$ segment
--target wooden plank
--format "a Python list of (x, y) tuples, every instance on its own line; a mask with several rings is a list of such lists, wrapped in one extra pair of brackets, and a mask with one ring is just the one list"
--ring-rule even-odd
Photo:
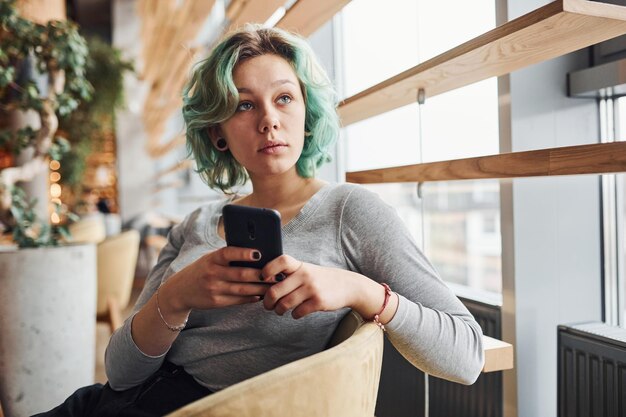
[(492, 77), (510, 73), (521, 68), (557, 57), (626, 33), (626, 7), (583, 0), (558, 0), (494, 29), (446, 52), (344, 100), (338, 108), (344, 126), (416, 102), (418, 90), (423, 88), (428, 98)]
[(247, 23), (265, 23), (273, 14), (279, 8), (284, 5), (285, 0), (245, 0), (243, 1), (238, 1), (228, 8), (226, 14), (230, 21), (229, 29), (235, 29)]
[[(157, 159), (167, 154), (178, 147), (183, 146), (186, 142), (186, 135), (183, 133), (163, 144), (157, 143), (154, 138), (150, 137), (147, 145), (146, 149), (149, 155), (153, 159)], [(155, 139), (158, 140), (158, 138)]]
[(488, 179), (590, 174), (600, 174), (626, 172), (626, 142), (613, 142), (520, 152), (427, 163), (346, 173), (346, 181), (363, 184), (370, 183), (420, 182), (478, 179)]
[(45, 24), (49, 21), (54, 20), (66, 21), (66, 4), (65, 0), (18, 0), (15, 5), (21, 16), (27, 19), (40, 24)]
[(277, 27), (296, 32), (305, 37), (309, 36), (327, 22), (351, 0), (298, 0), (286, 13), (276, 25)]
[(486, 336), (483, 336), (483, 346), (485, 357), (485, 363), (482, 372), (486, 373), (489, 372), (500, 371), (514, 368), (514, 353), (512, 345), (506, 342)]
[(162, 177), (183, 170), (193, 167), (194, 161), (189, 159), (185, 159), (176, 163), (161, 171), (156, 174), (152, 179), (156, 181)]
[(173, 21), (172, 16), (176, 16), (179, 13), (180, 7), (177, 8), (175, 0), (163, 0), (157, 2), (154, 16), (150, 22), (151, 26), (147, 41), (143, 47), (143, 55), (144, 61), (142, 77), (145, 80), (154, 80), (155, 74), (155, 64), (164, 50), (163, 45), (167, 45), (168, 40), (170, 40), (176, 29), (173, 25)]

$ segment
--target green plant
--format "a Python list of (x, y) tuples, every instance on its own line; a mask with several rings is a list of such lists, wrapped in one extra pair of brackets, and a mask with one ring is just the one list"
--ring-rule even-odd
[[(57, 246), (62, 241), (71, 241), (71, 236), (65, 224), (51, 225), (38, 219), (33, 208), (37, 200), (29, 200), (24, 191), (18, 187), (12, 187), (12, 200), (11, 213), (16, 222), (12, 232), (13, 240), (21, 248), (28, 248), (44, 246)], [(68, 212), (59, 204), (55, 204), (55, 210), (58, 215), (63, 215), (74, 221), (78, 218), (72, 213)]]
[(89, 54), (86, 67), (86, 78), (92, 84), (94, 92), (93, 97), (90, 101), (84, 101), (69, 115), (60, 119), (60, 130), (72, 145), (61, 161), (61, 183), (72, 188), (75, 194), (79, 194), (83, 175), (86, 166), (85, 159), (93, 150), (97, 150), (104, 141), (105, 135), (114, 130), (114, 117), (116, 110), (124, 106), (124, 88), (123, 81), (125, 72), (134, 72), (132, 63), (123, 59), (119, 50), (96, 37), (87, 38)]
[[(34, 111), (40, 118), (40, 127), (26, 126), (17, 129), (7, 126), (0, 126), (0, 150), (17, 155), (29, 148), (33, 149), (32, 158), (20, 166), (7, 168), (0, 172), (0, 218), (3, 228), (13, 230), (19, 245), (34, 246), (46, 245), (58, 238), (54, 228), (43, 224), (36, 228), (32, 202), (26, 202), (14, 185), (19, 181), (29, 181), (47, 168), (47, 156), (61, 158), (69, 149), (69, 142), (55, 136), (59, 116), (67, 116), (78, 107), (80, 103), (90, 99), (93, 90), (85, 75), (88, 53), (86, 41), (79, 33), (76, 25), (70, 22), (53, 21), (43, 25), (32, 22), (20, 16), (15, 6), (15, 0), (2, 0), (0, 4), (0, 110), (5, 113)], [(37, 77), (46, 80), (42, 89), (36, 81)], [(33, 232), (40, 233), (39, 237), (32, 237)]]

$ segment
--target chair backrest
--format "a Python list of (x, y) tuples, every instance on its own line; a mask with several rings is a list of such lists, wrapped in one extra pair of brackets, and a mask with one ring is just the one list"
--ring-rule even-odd
[(130, 230), (108, 238), (104, 240), (97, 245), (97, 261), (98, 283), (97, 312), (99, 315), (105, 313), (107, 309), (107, 297), (113, 297), (121, 309), (125, 308), (129, 303), (133, 282), (139, 247), (140, 236), (138, 231), (134, 230)]
[[(373, 417), (374, 413), (382, 363), (383, 341), (383, 333), (374, 323), (368, 322), (360, 326), (340, 344), (339, 339), (346, 336), (346, 330), (334, 341), (339, 343), (322, 352), (291, 363), (242, 382), (192, 403), (170, 414), (169, 417), (190, 417), (194, 416), (233, 417)], [(353, 312), (344, 318), (345, 328), (354, 328), (354, 324), (363, 322)]]
[(91, 215), (88, 217), (83, 218), (72, 224), (68, 228), (74, 242), (85, 243), (99, 243), (105, 239), (106, 235), (106, 230), (103, 216), (99, 215)]

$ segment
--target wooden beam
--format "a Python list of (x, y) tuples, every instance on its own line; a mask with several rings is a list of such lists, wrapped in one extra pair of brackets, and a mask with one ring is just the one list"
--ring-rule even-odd
[(230, 22), (229, 28), (234, 29), (240, 27), (247, 23), (263, 23), (269, 19), (280, 7), (284, 5), (285, 0), (241, 0), (239, 1), (233, 0), (227, 9), (226, 15)]
[(185, 159), (176, 163), (165, 169), (155, 174), (154, 179), (155, 181), (167, 175), (183, 170), (193, 167), (194, 161), (189, 159)]
[(327, 22), (349, 2), (351, 0), (298, 0), (286, 13), (276, 25), (277, 27), (296, 32), (305, 37), (309, 36)]
[(186, 136), (183, 132), (183, 134), (177, 136), (167, 142), (163, 144), (157, 143), (158, 138), (154, 139), (150, 137), (147, 145), (146, 150), (149, 156), (153, 159), (157, 159), (167, 154), (178, 147), (183, 146), (186, 142)]
[(426, 97), (431, 97), (492, 77), (503, 75), (536, 63), (551, 59), (626, 33), (626, 7), (583, 0), (558, 0), (494, 29), (446, 52), (344, 100), (339, 107), (339, 114), (345, 126), (417, 101), (418, 89), (424, 89)]
[(506, 342), (486, 336), (483, 336), (483, 346), (485, 357), (485, 363), (482, 372), (486, 373), (489, 372), (500, 371), (514, 368), (514, 357), (513, 346)]
[(508, 153), (479, 157), (419, 164), (354, 172), (347, 172), (346, 181), (363, 184), (372, 183), (421, 182), (478, 179), (489, 179), (590, 174), (601, 174), (626, 172), (626, 141), (545, 149), (541, 150)]

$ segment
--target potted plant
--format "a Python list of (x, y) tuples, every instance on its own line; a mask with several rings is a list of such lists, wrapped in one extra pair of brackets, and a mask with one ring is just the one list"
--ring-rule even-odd
[[(96, 259), (94, 246), (62, 244), (66, 233), (60, 224), (50, 224), (48, 209), (48, 166), (51, 159), (59, 159), (69, 148), (69, 142), (55, 136), (59, 118), (72, 112), (80, 103), (90, 97), (91, 87), (85, 77), (85, 66), (88, 52), (85, 41), (72, 23), (56, 21), (43, 25), (30, 22), (19, 15), (14, 0), (2, 0), (0, 7), (0, 229), (12, 232), (13, 247), (4, 246), (0, 254), (0, 326), (0, 401), (6, 415), (30, 415), (53, 407), (79, 387), (94, 382), (95, 344)], [(62, 214), (62, 206), (56, 204), (57, 215)]]

